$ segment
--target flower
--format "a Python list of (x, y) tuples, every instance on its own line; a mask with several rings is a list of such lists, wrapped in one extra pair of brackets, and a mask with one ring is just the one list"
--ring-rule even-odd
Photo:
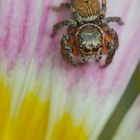
[[(100, 135), (101, 131), (124, 91), (128, 83), (130, 78), (133, 73), (140, 58), (140, 42), (139, 38), (140, 24), (140, 16), (136, 16), (139, 10), (139, 0), (109, 1), (107, 15), (112, 16), (116, 15), (121, 16), (124, 21), (124, 26), (112, 25), (117, 31), (119, 35), (120, 45), (110, 66), (102, 70), (97, 64), (91, 64), (81, 67), (75, 68), (64, 62), (64, 61), (59, 52), (60, 50), (60, 40), (59, 36), (54, 39), (50, 38), (53, 24), (63, 16), (52, 11), (47, 7), (57, 5), (58, 1), (42, 0), (11, 0), (0, 1), (0, 66), (0, 139), (3, 140), (29, 140), (54, 140), (58, 139), (71, 140), (77, 139), (82, 140), (95, 140)], [(59, 1), (60, 4), (63, 1)]]

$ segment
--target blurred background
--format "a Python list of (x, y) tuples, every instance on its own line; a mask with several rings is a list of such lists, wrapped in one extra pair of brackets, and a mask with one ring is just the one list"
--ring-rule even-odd
[(112, 140), (112, 139), (116, 132), (123, 119), (133, 104), (136, 100), (137, 98), (140, 94), (140, 61), (135, 71), (126, 89), (124, 94), (123, 95), (121, 99), (116, 107), (115, 111), (112, 114), (105, 126), (98, 140)]

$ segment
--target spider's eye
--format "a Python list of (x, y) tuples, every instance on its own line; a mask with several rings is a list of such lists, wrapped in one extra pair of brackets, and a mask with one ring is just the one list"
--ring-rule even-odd
[(93, 52), (97, 52), (98, 50), (98, 48), (93, 48), (92, 50)]
[(91, 50), (89, 49), (84, 47), (83, 49), (85, 52), (89, 52)]

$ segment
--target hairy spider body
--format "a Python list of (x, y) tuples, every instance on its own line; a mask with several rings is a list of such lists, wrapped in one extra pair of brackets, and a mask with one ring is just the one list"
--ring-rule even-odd
[(72, 14), (72, 19), (62, 21), (62, 22), (56, 24), (53, 29), (52, 36), (52, 37), (55, 36), (59, 28), (63, 26), (67, 25), (68, 27), (66, 34), (64, 34), (61, 40), (61, 52), (65, 60), (73, 65), (77, 65), (83, 63), (87, 63), (93, 58), (98, 62), (102, 57), (105, 54), (106, 58), (104, 66), (106, 66), (111, 63), (112, 60), (116, 50), (117, 49), (119, 45), (118, 40), (118, 36), (114, 29), (110, 28), (109, 29), (108, 23), (111, 22), (116, 22), (119, 24), (123, 24), (123, 23), (119, 17), (105, 17), (106, 7), (106, 0), (102, 0), (102, 7), (100, 10), (99, 1), (97, 0), (72, 0), (70, 4), (68, 3), (64, 3), (58, 8), (60, 9), (65, 8), (70, 10)]
[(97, 0), (72, 0), (72, 5), (75, 10), (75, 12), (79, 14), (80, 16), (85, 17), (97, 15), (99, 13), (100, 9), (99, 1)]

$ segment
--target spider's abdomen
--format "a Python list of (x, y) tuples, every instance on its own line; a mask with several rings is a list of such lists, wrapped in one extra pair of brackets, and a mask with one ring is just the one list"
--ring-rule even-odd
[(100, 8), (99, 1), (97, 0), (72, 0), (72, 2), (73, 6), (76, 11), (76, 12), (80, 14), (80, 16), (85, 17), (93, 16), (98, 14), (100, 10)]

